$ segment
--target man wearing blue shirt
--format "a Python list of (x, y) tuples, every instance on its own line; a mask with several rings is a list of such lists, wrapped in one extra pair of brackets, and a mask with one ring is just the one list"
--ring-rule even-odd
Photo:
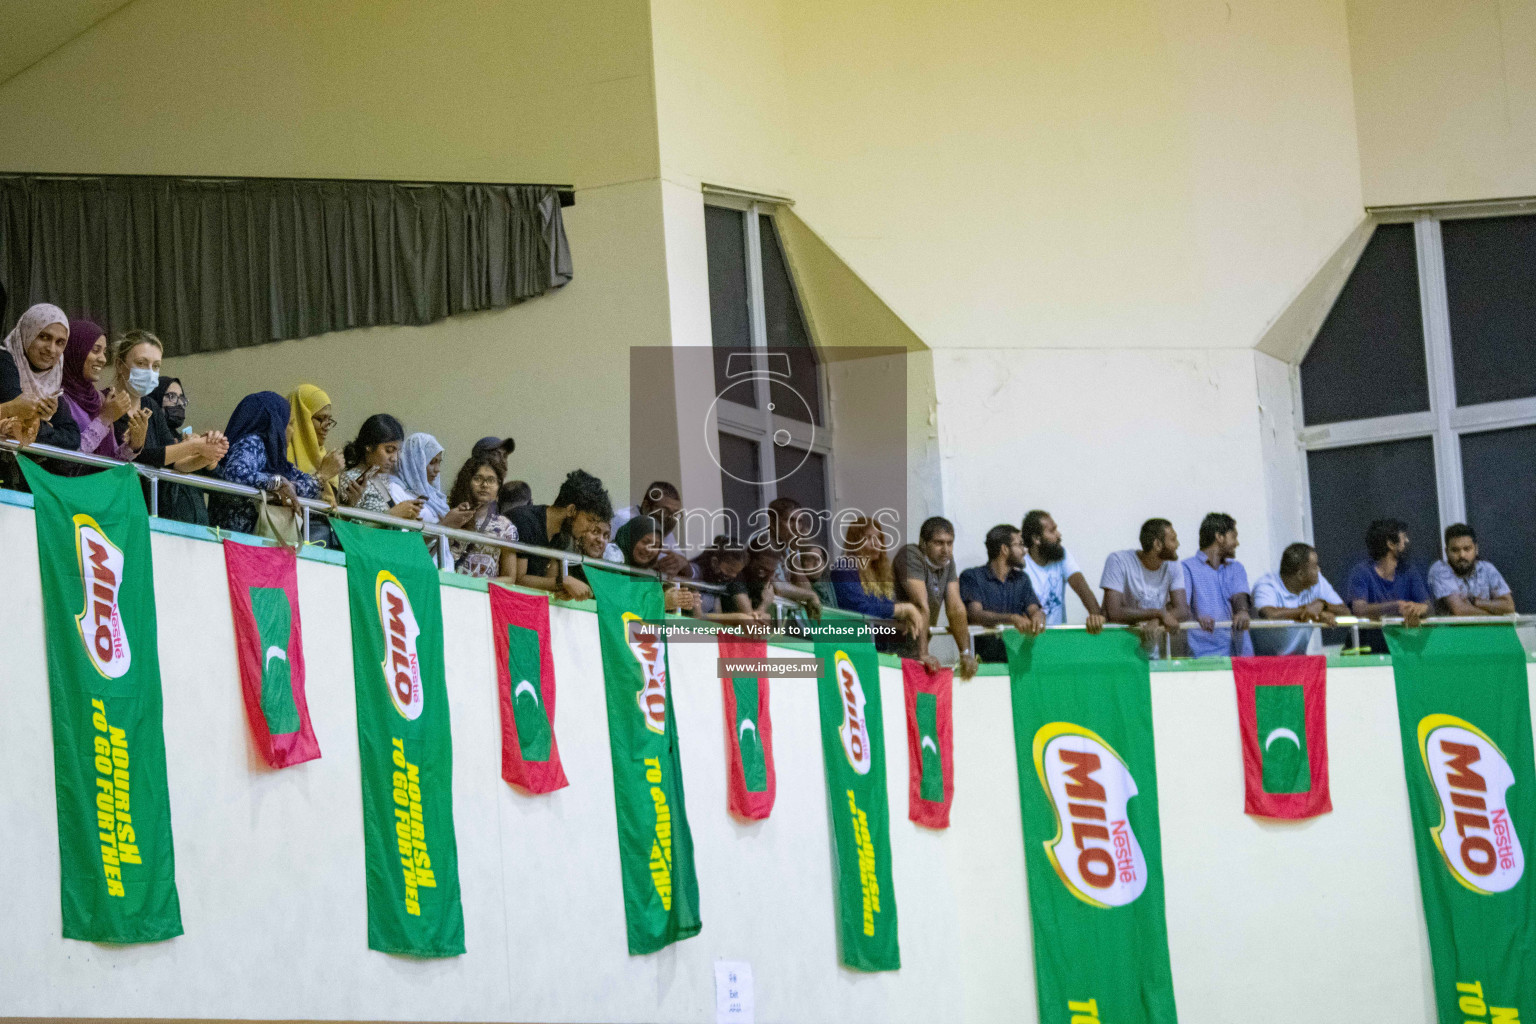
[[(966, 603), (968, 623), (986, 626), (1010, 626), (1030, 635), (1036, 635), (1046, 627), (1046, 619), (1029, 577), (1023, 567), (1026, 551), (1018, 529), (1004, 523), (989, 530), (985, 539), (988, 563), (961, 572), (958, 583), (961, 599)], [(975, 651), (980, 661), (1005, 662), (1008, 658), (1001, 638), (993, 635), (980, 635), (975, 638)]]
[(1508, 615), (1516, 611), (1512, 590), (1493, 564), (1480, 558), (1475, 531), (1467, 524), (1457, 523), (1445, 529), (1445, 558), (1432, 564), (1428, 573), (1427, 584), (1442, 613), (1459, 616)]
[[(1355, 615), (1363, 618), (1402, 617), (1408, 626), (1416, 626), (1429, 611), (1430, 595), (1423, 575), (1407, 561), (1410, 539), (1403, 521), (1388, 518), (1376, 520), (1369, 525), (1366, 535), (1367, 558), (1358, 563), (1350, 573), (1346, 586), (1346, 599)], [(1369, 643), (1373, 650), (1386, 651), (1384, 640), (1374, 636)]]
[[(1251, 604), (1249, 584), (1245, 568), (1234, 559), (1239, 542), (1235, 519), (1226, 513), (1213, 512), (1206, 515), (1201, 523), (1198, 537), (1200, 550), (1182, 563), (1190, 608), (1200, 625), (1200, 630), (1185, 633), (1193, 657), (1252, 655), (1253, 650), (1248, 631)], [(1215, 629), (1214, 622), (1229, 619), (1234, 629)]]

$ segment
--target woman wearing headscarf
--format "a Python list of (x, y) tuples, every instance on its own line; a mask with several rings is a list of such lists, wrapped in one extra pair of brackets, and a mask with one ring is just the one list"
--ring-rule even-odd
[[(396, 467), (389, 481), (391, 498), (397, 503), (417, 499), (422, 501), (419, 517), (421, 521), (456, 528), (464, 526), (474, 515), (474, 509), (450, 510), (447, 497), (439, 486), (444, 448), (432, 435), (418, 432), (405, 437)], [(430, 538), (428, 543), (440, 567), (451, 571), (454, 566), (453, 554), (442, 538)]]
[(7, 357), (0, 358), (0, 417), (17, 420), (11, 433), (28, 443), (35, 442), (77, 451), (80, 446), (79, 428), (69, 410), (60, 402), (63, 374), (63, 354), (70, 332), (69, 320), (62, 310), (50, 304), (39, 304), (29, 307), (3, 341)]
[(113, 425), (138, 405), (137, 397), (127, 389), (114, 387), (105, 395), (97, 390), (96, 381), (108, 362), (107, 341), (103, 328), (91, 321), (77, 318), (70, 325), (70, 334), (64, 350), (61, 405), (68, 409), (79, 430), (81, 451), (131, 462), (137, 455), (139, 449), (130, 444), (127, 437), (119, 440)]
[[(624, 556), (625, 563), (631, 566), (656, 571), (659, 558), (663, 548), (664, 528), (660, 522), (648, 515), (640, 514), (632, 518), (623, 525), (615, 536), (614, 541)], [(675, 584), (664, 589), (665, 611), (691, 611), (694, 607), (697, 595), (691, 590), (685, 590)]]
[[(468, 512), (470, 517), (462, 527), (500, 540), (516, 542), (519, 538), (516, 527), (498, 511), (496, 498), (503, 477), (499, 461), (490, 453), (476, 453), (469, 458), (459, 472), (448, 497), (451, 518), (455, 512)], [(516, 550), (485, 544), (472, 544), (452, 539), (449, 543), (456, 572), (480, 578), (516, 577)]]
[[(264, 391), (249, 395), (242, 399), (232, 414), (225, 432), (229, 440), (229, 451), (215, 471), (216, 475), (228, 481), (254, 487), (275, 496), (284, 504), (297, 509), (296, 497), (315, 498), (320, 494), (316, 478), (297, 469), (289, 460), (287, 455), (291, 424), (289, 403), (276, 392)], [(209, 502), (211, 523), (224, 529), (249, 533), (254, 530), (259, 514), (249, 499), (215, 493)]]
[(288, 454), (290, 462), (300, 470), (317, 478), (321, 484), (323, 496), (334, 501), (336, 480), (345, 467), (341, 451), (326, 449), (325, 444), (329, 431), (335, 424), (331, 400), (327, 393), (318, 387), (310, 384), (302, 384), (287, 397), (291, 407), (292, 437)]

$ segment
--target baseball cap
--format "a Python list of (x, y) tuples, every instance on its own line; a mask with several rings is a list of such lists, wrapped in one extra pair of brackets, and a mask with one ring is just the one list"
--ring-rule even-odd
[(473, 453), (478, 454), (484, 454), (499, 449), (510, 455), (515, 449), (515, 441), (512, 437), (503, 438), (492, 436), (486, 436), (477, 441), (473, 447)]

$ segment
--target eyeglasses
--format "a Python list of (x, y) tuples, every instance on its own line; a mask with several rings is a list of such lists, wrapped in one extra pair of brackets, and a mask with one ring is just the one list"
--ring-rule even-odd
[(169, 405), (185, 405), (187, 400), (184, 394), (174, 394), (168, 393), (162, 397), (161, 402), (162, 406)]
[(327, 415), (321, 416), (311, 417), (316, 428), (328, 430), (336, 424), (336, 420), (333, 416)]

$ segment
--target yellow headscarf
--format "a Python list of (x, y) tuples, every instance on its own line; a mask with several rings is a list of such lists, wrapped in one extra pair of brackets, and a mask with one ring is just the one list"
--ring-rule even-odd
[(294, 428), (293, 439), (289, 446), (288, 457), (291, 463), (306, 474), (315, 475), (325, 454), (315, 431), (312, 417), (319, 410), (331, 404), (329, 396), (318, 387), (308, 384), (301, 384), (289, 397)]

